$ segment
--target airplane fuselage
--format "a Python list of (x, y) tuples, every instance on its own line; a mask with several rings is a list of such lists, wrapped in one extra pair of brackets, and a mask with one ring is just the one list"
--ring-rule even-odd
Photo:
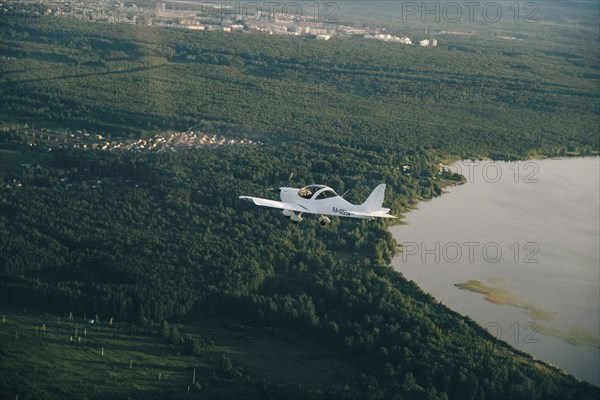
[(299, 189), (286, 187), (279, 188), (281, 201), (248, 196), (239, 196), (240, 199), (251, 202), (259, 206), (281, 209), (283, 214), (294, 222), (301, 222), (303, 213), (312, 214), (320, 214), (319, 222), (324, 226), (332, 222), (327, 216), (333, 216), (362, 219), (387, 218), (397, 218), (389, 213), (390, 209), (382, 207), (386, 184), (379, 184), (361, 205), (351, 204), (340, 196), (330, 187), (323, 185), (309, 185)]
[(319, 198), (322, 192), (327, 190), (330, 188), (325, 187), (315, 192), (309, 197), (304, 197), (299, 194), (301, 189), (296, 188), (282, 187), (280, 190), (280, 197), (283, 202), (297, 204), (310, 210), (314, 213), (323, 215), (348, 217), (366, 219), (373, 219), (370, 217), (365, 217), (352, 215), (347, 211), (358, 211), (360, 210), (359, 206), (350, 203), (333, 192), (333, 197)]

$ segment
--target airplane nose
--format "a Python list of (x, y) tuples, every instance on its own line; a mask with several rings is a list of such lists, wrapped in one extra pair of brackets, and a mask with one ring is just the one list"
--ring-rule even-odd
[(278, 189), (280, 189), (280, 197), (282, 200), (283, 201), (287, 201), (289, 198), (290, 192), (290, 188), (282, 187)]

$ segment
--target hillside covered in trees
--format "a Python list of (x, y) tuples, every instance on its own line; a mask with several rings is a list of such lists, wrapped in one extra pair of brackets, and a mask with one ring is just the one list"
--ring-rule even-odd
[[(254, 209), (237, 199), (242, 194), (273, 196), (267, 188), (323, 182), (359, 203), (379, 181), (388, 184), (386, 204), (397, 215), (424, 198), (440, 195), (444, 186), (461, 179), (453, 174), (439, 174), (438, 162), (459, 157), (525, 158), (538, 155), (589, 154), (599, 151), (598, 53), (581, 46), (567, 54), (551, 53), (552, 46), (532, 48), (527, 43), (464, 39), (433, 50), (349, 39), (319, 42), (306, 39), (118, 25), (91, 24), (59, 18), (26, 19), (5, 17), (0, 27), (2, 63), (2, 155), (15, 160), (3, 163), (0, 194), (0, 303), (61, 314), (100, 315), (102, 320), (126, 321), (173, 338), (169, 325), (219, 319), (248, 327), (285, 326), (310, 339), (317, 333), (346, 364), (361, 372), (341, 378), (341, 387), (267, 392), (263, 396), (283, 398), (562, 399), (596, 398), (599, 390), (507, 346), (471, 320), (453, 312), (387, 266), (397, 249), (384, 223), (337, 220), (323, 229), (314, 218), (293, 226), (279, 212)], [(146, 137), (160, 131), (193, 129), (262, 142), (254, 146), (217, 146), (177, 152), (112, 152), (59, 146), (40, 152), (11, 127), (23, 123), (46, 129), (79, 129), (110, 138)], [(11, 374), (0, 361), (2, 393), (35, 393), (47, 399), (68, 396), (68, 389), (40, 387), (26, 374)], [(146, 397), (158, 394), (123, 385), (122, 397)], [(11, 358), (11, 349), (2, 341), (1, 356)], [(232, 377), (228, 384), (242, 384), (244, 379)], [(233, 369), (224, 357), (222, 370)]]

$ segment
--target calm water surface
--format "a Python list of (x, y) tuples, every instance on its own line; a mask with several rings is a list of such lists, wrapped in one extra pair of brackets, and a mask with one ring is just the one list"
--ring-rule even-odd
[[(392, 228), (392, 233), (405, 250), (392, 261), (395, 268), (447, 306), (476, 320), (491, 333), (514, 346), (597, 385), (600, 381), (600, 157), (501, 163), (485, 161), (460, 163), (451, 168), (459, 170), (468, 180), (467, 184), (451, 188), (440, 198), (418, 204), (419, 208), (406, 216), (408, 224)], [(468, 284), (460, 289), (456, 284)]]

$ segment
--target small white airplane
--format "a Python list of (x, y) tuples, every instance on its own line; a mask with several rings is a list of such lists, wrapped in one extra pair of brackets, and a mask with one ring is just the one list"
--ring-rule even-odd
[(260, 206), (282, 209), (283, 215), (295, 222), (302, 221), (302, 213), (321, 214), (319, 221), (321, 225), (326, 225), (332, 222), (327, 216), (335, 216), (364, 219), (383, 218), (398, 218), (389, 214), (390, 209), (382, 207), (386, 185), (380, 183), (362, 205), (351, 204), (329, 187), (324, 185), (310, 185), (300, 189), (284, 187), (279, 188), (281, 201), (245, 196), (238, 196), (243, 200), (248, 201)]

